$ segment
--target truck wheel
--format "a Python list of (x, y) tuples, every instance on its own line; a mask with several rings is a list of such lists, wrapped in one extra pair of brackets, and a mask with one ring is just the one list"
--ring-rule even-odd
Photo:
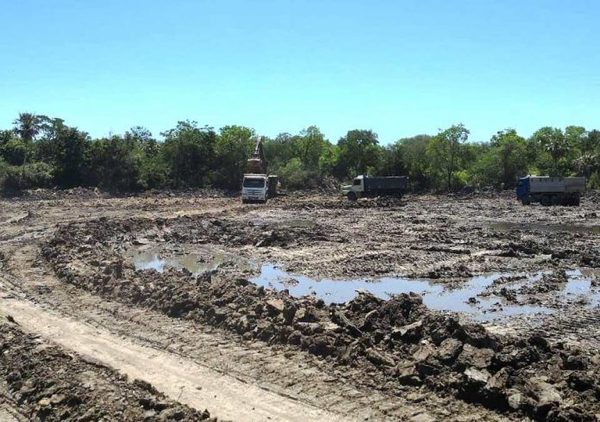
[(581, 196), (577, 195), (573, 198), (572, 205), (575, 206), (580, 206), (580, 197)]
[(525, 206), (530, 205), (530, 201), (529, 198), (523, 198), (521, 201), (523, 206), (524, 204)]
[(356, 201), (358, 199), (356, 193), (354, 192), (348, 192), (347, 197), (348, 200), (352, 201)]
[(549, 206), (551, 202), (551, 200), (550, 196), (546, 195), (543, 195), (540, 202), (544, 206)]
[(246, 204), (249, 202), (245, 199), (242, 199), (242, 204)]

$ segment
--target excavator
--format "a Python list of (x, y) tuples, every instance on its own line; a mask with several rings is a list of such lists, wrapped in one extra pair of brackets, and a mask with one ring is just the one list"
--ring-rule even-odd
[(265, 203), (268, 198), (276, 196), (277, 192), (278, 177), (275, 175), (269, 175), (268, 167), (268, 163), (265, 157), (263, 146), (262, 137), (258, 136), (254, 151), (251, 158), (247, 159), (246, 172), (243, 177), (242, 186), (242, 203), (257, 202)]

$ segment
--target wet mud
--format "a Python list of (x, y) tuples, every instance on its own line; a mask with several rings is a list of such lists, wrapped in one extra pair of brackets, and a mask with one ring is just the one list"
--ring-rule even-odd
[[(337, 366), (357, 369), (362, 379), (380, 391), (394, 391), (397, 385), (424, 389), (481, 406), (508, 417), (542, 420), (596, 420), (600, 414), (600, 364), (597, 290), (600, 244), (595, 228), (598, 224), (597, 204), (584, 202), (582, 207), (522, 207), (509, 198), (482, 197), (478, 198), (410, 197), (403, 200), (369, 200), (351, 204), (337, 198), (310, 197), (277, 199), (265, 207), (247, 206), (226, 215), (179, 216), (172, 218), (104, 218), (61, 225), (42, 248), (43, 257), (61, 281), (110, 300), (215, 327), (245, 340), (307, 353)], [(580, 314), (586, 324), (573, 332), (571, 326)], [(564, 322), (565, 309), (572, 318)], [(497, 328), (511, 328), (503, 334)]]

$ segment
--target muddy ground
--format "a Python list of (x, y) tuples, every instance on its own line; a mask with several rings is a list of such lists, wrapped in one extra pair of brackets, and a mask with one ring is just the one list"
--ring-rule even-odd
[[(41, 372), (51, 385), (59, 385), (64, 396), (79, 396), (87, 381), (75, 376), (65, 384), (64, 372), (85, 373), (92, 379), (118, 379), (110, 391), (100, 390), (68, 409), (73, 420), (88, 415), (92, 420), (104, 417), (97, 403), (118, 401), (121, 405), (104, 409), (133, 419), (147, 411), (139, 401), (140, 394), (153, 394), (169, 405), (167, 414), (192, 420), (200, 418), (205, 408), (218, 419), (249, 420), (597, 420), (600, 416), (600, 197), (590, 193), (579, 207), (520, 206), (511, 195), (407, 196), (401, 200), (381, 198), (348, 203), (340, 197), (308, 194), (280, 197), (264, 205), (245, 205), (220, 193), (153, 194), (130, 198), (115, 198), (84, 191), (65, 194), (44, 192), (0, 202), (0, 311), (12, 319), (2, 326), (2, 345), (23, 330), (21, 350), (32, 349), (31, 353), (7, 354), (0, 373), (4, 379), (1, 408), (7, 414), (32, 417), (42, 408), (28, 399), (9, 380), (16, 365), (21, 377), (36, 380)], [(63, 372), (43, 368), (61, 365)]]

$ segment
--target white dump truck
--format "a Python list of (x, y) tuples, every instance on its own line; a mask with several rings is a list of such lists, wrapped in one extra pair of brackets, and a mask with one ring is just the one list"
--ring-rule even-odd
[(408, 181), (408, 177), (404, 176), (395, 176), (377, 177), (364, 175), (360, 175), (355, 177), (351, 185), (346, 185), (341, 188), (342, 194), (346, 196), (349, 200), (354, 201), (362, 197), (387, 196), (392, 196), (401, 197), (407, 189)]
[(243, 178), (242, 189), (242, 203), (255, 202), (266, 202), (268, 198), (268, 184), (269, 179), (267, 174), (245, 174)]
[(266, 202), (268, 198), (277, 196), (278, 176), (268, 174), (268, 164), (265, 158), (262, 143), (262, 139), (258, 137), (253, 155), (247, 162), (246, 174), (244, 174), (242, 184), (242, 203), (255, 202)]
[(524, 205), (528, 205), (534, 202), (538, 202), (544, 205), (569, 205), (578, 206), (580, 203), (580, 198), (584, 194), (586, 187), (586, 181), (585, 177), (561, 177), (539, 176), (528, 176), (520, 178), (516, 191), (517, 197)]

